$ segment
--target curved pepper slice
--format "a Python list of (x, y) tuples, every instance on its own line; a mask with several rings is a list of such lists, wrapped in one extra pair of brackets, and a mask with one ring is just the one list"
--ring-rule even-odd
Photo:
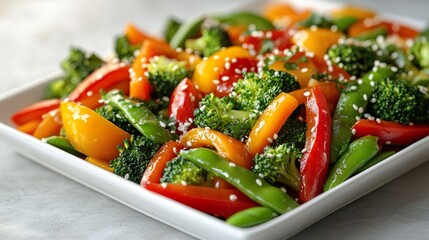
[(120, 90), (126, 94), (128, 93), (129, 89), (129, 84), (130, 80), (129, 73), (129, 66), (123, 63), (108, 63), (95, 71), (86, 78), (69, 94), (68, 98), (70, 101), (77, 102), (92, 109), (96, 108), (102, 104), (98, 101), (101, 97), (100, 92), (102, 90), (106, 92), (116, 87), (121, 86)]
[(58, 108), (60, 104), (61, 100), (59, 99), (48, 99), (46, 100), (42, 100), (38, 102), (34, 103), (19, 110), (12, 115), (11, 120), (14, 123), (19, 126), (23, 125), (23, 124), (36, 120), (42, 120), (42, 116), (50, 111)]
[(373, 31), (377, 29), (385, 29), (388, 35), (397, 34), (399, 37), (412, 39), (418, 36), (419, 32), (413, 28), (403, 25), (382, 20), (374, 19), (369, 20), (371, 21), (360, 21), (350, 26), (347, 34), (351, 37), (357, 37), (361, 36), (366, 33)]
[(379, 122), (371, 120), (365, 119), (361, 119), (354, 124), (352, 128), (355, 132), (354, 137), (359, 138), (367, 135), (378, 136), (380, 144), (403, 145), (408, 145), (428, 136), (429, 136), (429, 124), (405, 125), (399, 123), (382, 120)]
[(210, 93), (216, 91), (216, 83), (220, 83), (219, 75), (219, 71), (223, 69), (227, 59), (240, 58), (251, 58), (250, 53), (245, 49), (241, 47), (237, 46), (234, 46), (221, 50), (212, 55), (208, 58), (202, 61), (197, 65), (194, 73), (192, 79), (197, 89), (204, 93)]
[(132, 23), (128, 23), (125, 28), (124, 32), (127, 39), (130, 43), (132, 45), (136, 45), (141, 44), (146, 40), (158, 40), (158, 39), (144, 32), (139, 29)]
[(215, 131), (215, 130), (199, 128), (194, 128), (182, 136), (179, 141), (182, 145), (195, 148), (200, 147), (213, 146), (221, 156), (226, 158), (232, 162), (245, 168), (250, 169), (253, 165), (252, 155), (247, 151), (245, 146), (243, 143), (236, 139), (220, 132)]
[(306, 120), (307, 124), (306, 139), (303, 155), (300, 161), (300, 190), (299, 197), (302, 202), (308, 201), (315, 197), (322, 192), (324, 183), (327, 175), (329, 166), (331, 127), (332, 122), (330, 112), (327, 101), (322, 90), (318, 87), (314, 87), (309, 92), (310, 94), (307, 99), (306, 104)]
[(292, 113), (298, 106), (298, 102), (292, 95), (282, 92), (275, 98), (263, 112), (260, 116), (252, 129), (247, 142), (246, 141), (246, 146), (250, 154), (254, 155), (258, 153), (262, 153), (264, 148), (269, 145), (274, 140), (275, 136)]
[(107, 161), (109, 161), (117, 157), (119, 153), (117, 146), (122, 145), (125, 139), (129, 139), (130, 135), (89, 108), (73, 102), (62, 102), (60, 106), (61, 116), (66, 134), (71, 143), (76, 149), (78, 151), (88, 156)]
[(59, 108), (57, 108), (44, 115), (42, 120), (36, 129), (33, 134), (33, 136), (39, 139), (59, 135), (62, 125), (62, 123)]
[(300, 30), (292, 37), (292, 41), (297, 45), (302, 48), (307, 52), (312, 52), (316, 58), (322, 59), (329, 48), (333, 45), (337, 43), (340, 38), (344, 36), (341, 32), (334, 32), (328, 29), (319, 28), (314, 30), (310, 29), (306, 29)]

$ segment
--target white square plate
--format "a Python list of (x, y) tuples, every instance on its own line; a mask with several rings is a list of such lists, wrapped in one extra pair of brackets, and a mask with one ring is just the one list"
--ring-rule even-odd
[[(216, 218), (144, 189), (138, 185), (106, 171), (14, 129), (9, 119), (14, 112), (23, 107), (40, 99), (45, 85), (56, 77), (52, 75), (10, 92), (0, 97), (0, 135), (19, 153), (86, 186), (122, 203), (140, 212), (198, 238), (209, 239), (276, 239), (289, 237), (334, 211), (375, 189), (428, 160), (427, 156), (427, 149), (429, 145), (429, 136), (409, 146), (398, 153), (372, 168), (350, 179), (345, 183), (330, 191), (269, 222), (250, 228), (239, 228), (231, 226)], [(311, 7), (319, 11), (325, 11), (339, 5), (335, 3), (312, 1)], [(419, 28), (423, 27), (423, 22), (411, 19), (382, 15), (387, 18), (396, 20)], [(305, 7), (305, 4), (297, 0), (293, 2), (300, 7)]]

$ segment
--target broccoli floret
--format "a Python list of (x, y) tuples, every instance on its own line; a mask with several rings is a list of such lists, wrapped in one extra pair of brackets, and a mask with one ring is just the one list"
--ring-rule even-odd
[(123, 112), (116, 108), (110, 104), (106, 104), (94, 110), (97, 112), (97, 113), (123, 130), (131, 134), (139, 134), (139, 131), (131, 124), (123, 113)]
[(264, 70), (260, 73), (249, 72), (244, 75), (244, 79), (240, 79), (235, 86), (232, 94), (237, 104), (238, 109), (248, 111), (255, 111), (260, 112), (264, 110), (276, 96), (282, 92), (289, 92), (301, 88), (295, 77), (286, 72), (273, 70), (269, 70)]
[(328, 51), (328, 55), (330, 60), (335, 64), (353, 76), (357, 76), (358, 77), (371, 70), (374, 66), (374, 62), (377, 58), (376, 53), (367, 47), (348, 44), (339, 44), (331, 47)]
[(423, 35), (421, 35), (414, 39), (413, 44), (409, 49), (409, 54), (411, 55), (412, 61), (416, 66), (420, 68), (424, 68), (429, 67), (429, 36)]
[(131, 135), (130, 140), (126, 139), (123, 147), (119, 147), (119, 156), (111, 161), (110, 165), (113, 169), (114, 173), (136, 183), (140, 183), (141, 179), (146, 168), (149, 162), (161, 146), (161, 144), (155, 143), (150, 140), (146, 137), (142, 135)]
[(68, 57), (62, 61), (61, 66), (65, 76), (62, 78), (52, 82), (48, 85), (45, 94), (44, 98), (61, 98), (65, 97), (83, 80), (90, 74), (97, 69), (101, 67), (105, 62), (95, 54), (88, 54), (82, 50), (78, 48), (71, 48)]
[(169, 43), (173, 37), (174, 36), (181, 25), (181, 22), (173, 18), (169, 18), (166, 23), (164, 29), (163, 33), (164, 37), (165, 40)]
[(208, 172), (200, 167), (199, 167), (192, 162), (180, 156), (178, 156), (172, 160), (167, 163), (164, 169), (162, 178), (160, 180), (161, 183), (175, 183), (185, 185), (206, 185), (208, 181)]
[(290, 118), (289, 118), (282, 127), (278, 133), (278, 138), (273, 142), (273, 146), (277, 146), (283, 144), (287, 144), (295, 147), (298, 149), (303, 149), (305, 144), (306, 138), (306, 133), (307, 125), (305, 121), (302, 121), (298, 119)]
[(295, 191), (299, 191), (299, 171), (297, 165), (297, 161), (303, 154), (296, 148), (287, 144), (282, 144), (275, 147), (265, 147), (263, 154), (257, 154), (254, 159), (254, 165), (252, 171), (254, 172), (271, 184), (281, 184), (286, 185)]
[(234, 110), (234, 102), (228, 97), (218, 98), (212, 92), (200, 101), (200, 107), (195, 110), (194, 115), (194, 124), (199, 127), (208, 127), (214, 130), (224, 133), (237, 139), (241, 139), (249, 133), (257, 118), (257, 114), (246, 111)]
[(228, 34), (220, 25), (216, 25), (203, 29), (201, 37), (197, 39), (190, 39), (186, 41), (185, 45), (187, 49), (191, 49), (202, 54), (205, 57), (207, 57), (218, 51), (223, 47), (227, 47), (232, 45), (231, 39)]
[(133, 46), (129, 41), (126, 36), (122, 35), (124, 36), (118, 36), (115, 40), (115, 52), (118, 59), (125, 62), (130, 63), (134, 60), (135, 56), (135, 52), (139, 49), (141, 45), (137, 45)]
[(403, 124), (407, 124), (411, 122), (424, 122), (429, 120), (428, 107), (429, 102), (426, 96), (421, 91), (418, 86), (411, 85), (407, 80), (386, 78), (379, 81), (374, 87), (372, 95), (373, 100), (369, 106), (375, 117), (391, 121), (395, 121)]
[(180, 81), (187, 77), (188, 73), (186, 66), (186, 62), (168, 58), (164, 56), (159, 56), (151, 59), (148, 65), (148, 78), (154, 88), (154, 97), (161, 98), (165, 96), (170, 97), (174, 89)]

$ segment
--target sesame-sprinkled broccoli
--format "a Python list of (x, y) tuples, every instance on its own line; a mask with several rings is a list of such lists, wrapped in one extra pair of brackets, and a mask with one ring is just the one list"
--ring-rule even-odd
[(115, 52), (116, 56), (120, 61), (124, 61), (125, 62), (130, 63), (134, 60), (135, 56), (135, 52), (141, 47), (141, 45), (137, 45), (133, 46), (129, 41), (126, 36), (123, 35), (121, 36), (116, 37), (115, 42)]
[(148, 69), (148, 79), (152, 84), (154, 91), (153, 93), (156, 98), (170, 97), (174, 89), (181, 80), (188, 76), (188, 72), (186, 68), (186, 62), (168, 58), (164, 56), (159, 56), (151, 59), (147, 67)]
[(369, 105), (369, 108), (374, 116), (384, 120), (395, 121), (404, 124), (408, 124), (412, 122), (429, 122), (429, 103), (428, 96), (417, 86), (411, 85), (408, 80), (385, 78), (377, 82), (374, 87), (372, 95), (372, 100)]
[(165, 169), (164, 167), (163, 175), (160, 180), (161, 183), (175, 183), (185, 185), (206, 185), (210, 183), (209, 175), (207, 171), (196, 165), (192, 162), (180, 156), (178, 156), (172, 160), (167, 163)]
[(427, 34), (423, 34), (414, 39), (412, 46), (409, 48), (409, 52), (411, 56), (412, 60), (412, 61), (417, 67), (422, 68), (429, 67), (429, 33)]
[(277, 139), (275, 139), (272, 145), (275, 146), (279, 145), (284, 144), (292, 145), (298, 149), (303, 149), (305, 144), (306, 138), (306, 132), (307, 126), (306, 122), (295, 118), (289, 118), (285, 123), (280, 130), (277, 135), (278, 135)]
[(202, 29), (201, 37), (196, 39), (188, 39), (185, 43), (186, 49), (191, 49), (202, 54), (202, 56), (207, 57), (218, 51), (223, 47), (227, 47), (232, 45), (231, 40), (227, 32), (223, 29), (221, 25), (217, 25)]
[(123, 113), (123, 112), (113, 106), (112, 104), (107, 103), (102, 106), (95, 109), (96, 112), (104, 118), (116, 125), (118, 127), (127, 132), (131, 134), (139, 134), (138, 130), (131, 124)]
[(374, 66), (374, 62), (377, 58), (376, 53), (367, 47), (344, 43), (332, 46), (327, 53), (331, 61), (338, 66), (343, 69), (351, 75), (359, 77), (371, 70)]
[(48, 99), (51, 98), (64, 98), (83, 80), (90, 74), (97, 69), (101, 67), (105, 62), (95, 54), (89, 54), (78, 48), (72, 47), (69, 52), (69, 55), (62, 61), (61, 65), (64, 75), (65, 76), (50, 83), (47, 87), (45, 91), (44, 98)]
[(113, 169), (114, 173), (136, 183), (140, 183), (141, 179), (146, 168), (149, 162), (161, 146), (161, 144), (155, 143), (146, 137), (142, 135), (131, 135), (130, 140), (126, 139), (123, 147), (119, 147), (119, 156), (111, 161), (110, 165)]
[(271, 184), (280, 184), (285, 185), (296, 191), (300, 190), (299, 189), (299, 180), (300, 174), (297, 165), (297, 161), (301, 156), (302, 154), (299, 149), (287, 144), (282, 144), (275, 147), (265, 147), (263, 154), (257, 154), (254, 159), (254, 165), (252, 171), (254, 172)]
[(214, 130), (224, 133), (237, 139), (241, 139), (249, 133), (257, 118), (257, 114), (247, 111), (235, 110), (233, 101), (230, 97), (218, 98), (212, 92), (200, 101), (200, 107), (195, 110), (194, 115), (194, 124), (199, 127), (208, 127)]
[(244, 78), (239, 80), (235, 86), (232, 95), (236, 102), (239, 110), (252, 111), (260, 112), (264, 110), (276, 96), (282, 92), (290, 92), (300, 88), (300, 84), (295, 77), (286, 72), (273, 70), (264, 70), (260, 73), (249, 72), (244, 75)]

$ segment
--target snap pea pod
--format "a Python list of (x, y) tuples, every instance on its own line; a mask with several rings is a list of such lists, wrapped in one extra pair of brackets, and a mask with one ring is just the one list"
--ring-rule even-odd
[(355, 17), (351, 16), (343, 16), (345, 17), (340, 17), (332, 19), (332, 22), (339, 28), (337, 29), (343, 32), (346, 32), (351, 25), (358, 21), (359, 20)]
[(387, 29), (384, 27), (380, 27), (364, 32), (358, 36), (357, 36), (354, 38), (361, 41), (374, 40), (379, 36), (383, 36), (386, 37), (388, 33)]
[(347, 179), (360, 168), (369, 160), (376, 155), (379, 150), (379, 147), (377, 142), (378, 138), (373, 136), (367, 135), (356, 140), (351, 143), (345, 153), (339, 159), (331, 170), (329, 175), (325, 183), (324, 190), (325, 192), (337, 186), (342, 183)]
[(382, 152), (378, 154), (365, 163), (362, 167), (361, 166), (355, 174), (358, 174), (362, 172), (379, 163), (385, 159), (391, 156), (397, 152), (395, 151), (385, 151), (387, 152)]
[(363, 115), (367, 105), (370, 100), (375, 83), (382, 79), (392, 76), (395, 73), (389, 68), (378, 68), (378, 70), (367, 73), (361, 80), (351, 81), (346, 85), (346, 87), (342, 92), (338, 101), (333, 118), (332, 127), (330, 158), (331, 164), (335, 163), (339, 157), (347, 149), (349, 142), (352, 137), (352, 127)]
[(125, 97), (118, 91), (111, 91), (103, 97), (107, 101), (124, 113), (125, 116), (129, 121), (138, 131), (151, 140), (156, 143), (164, 143), (173, 139), (170, 133), (164, 128), (160, 124), (160, 122), (154, 114), (148, 108)]
[(183, 151), (179, 154), (185, 158), (216, 176), (225, 180), (229, 183), (234, 186), (250, 198), (265, 207), (269, 208), (277, 213), (282, 214), (287, 212), (298, 206), (298, 203), (280, 189), (271, 185), (251, 171), (247, 169), (227, 161), (214, 151), (206, 148), (196, 148), (187, 151)]
[(250, 227), (258, 225), (268, 221), (278, 216), (278, 214), (274, 211), (269, 208), (258, 206), (259, 207), (254, 207), (243, 210), (236, 213), (231, 216), (227, 219), (226, 218), (226, 222), (232, 225), (240, 227)]
[(184, 22), (179, 28), (173, 36), (170, 41), (170, 46), (173, 48), (183, 48), (187, 39), (192, 38), (196, 36), (200, 30), (203, 23), (207, 18), (216, 20), (222, 23), (233, 25), (241, 25), (246, 26), (253, 25), (256, 30), (270, 30), (275, 28), (271, 22), (264, 18), (256, 14), (249, 12), (235, 12), (230, 14), (218, 15), (211, 15), (202, 17), (198, 17), (192, 18)]
[(77, 157), (81, 158), (85, 158), (86, 156), (75, 149), (71, 144), (65, 137), (59, 136), (53, 136), (51, 137), (42, 139), (42, 141), (43, 141), (62, 150), (67, 152)]

